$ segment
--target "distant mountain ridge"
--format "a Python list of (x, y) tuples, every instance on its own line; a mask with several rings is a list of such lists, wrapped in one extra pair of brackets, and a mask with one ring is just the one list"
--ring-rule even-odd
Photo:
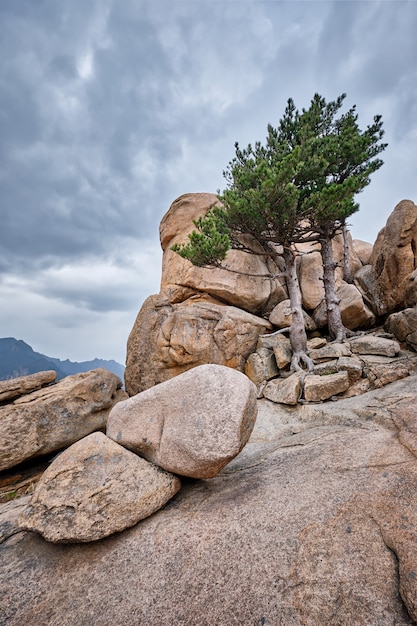
[(14, 338), (0, 338), (0, 380), (6, 380), (35, 373), (40, 371), (53, 370), (57, 371), (57, 380), (61, 379), (69, 375), (87, 371), (101, 367), (109, 370), (119, 376), (123, 382), (124, 374), (124, 366), (113, 360), (93, 359), (95, 360), (80, 362), (73, 362), (68, 359), (63, 361), (57, 358), (50, 357), (34, 351), (29, 345), (22, 340), (18, 340)]

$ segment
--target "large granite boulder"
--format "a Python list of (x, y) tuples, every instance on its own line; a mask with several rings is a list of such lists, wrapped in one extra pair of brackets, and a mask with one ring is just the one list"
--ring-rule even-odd
[(248, 440), (256, 419), (256, 387), (244, 374), (223, 366), (206, 364), (195, 368), (119, 403), (111, 411), (107, 426), (108, 437), (168, 471), (181, 475), (196, 478), (212, 478), (239, 453)]
[(285, 407), (261, 399), (257, 421), (246, 448), (215, 478), (204, 481), (187, 480), (178, 494), (164, 508), (128, 530), (95, 543), (64, 545), (45, 542), (36, 532), (15, 532), (16, 503), (6, 504), (9, 528), (0, 547), (0, 616), (6, 626), (58, 624), (66, 626), (77, 624), (155, 624), (169, 626), (180, 623), (207, 626), (218, 624), (309, 626), (411, 626), (417, 622), (417, 545), (415, 539), (417, 524), (417, 448), (415, 427), (416, 375), (384, 388), (355, 398), (311, 406)]
[(164, 471), (120, 446), (100, 432), (95, 432), (75, 443), (57, 456), (42, 476), (28, 505), (19, 518), (19, 528), (36, 531), (49, 541), (60, 543), (87, 542), (97, 540), (130, 527), (158, 510), (177, 493), (181, 485), (179, 478)]
[(150, 296), (142, 306), (128, 339), (125, 378), (126, 391), (130, 395), (134, 395), (152, 386), (170, 379), (196, 366), (209, 363), (227, 366), (241, 371), (244, 367), (246, 359), (255, 349), (259, 335), (272, 329), (271, 324), (266, 320), (236, 307), (229, 306), (208, 296), (195, 296), (180, 302), (172, 302), (172, 293)]
[(109, 412), (113, 405), (128, 395), (121, 389), (123, 383), (116, 375), (105, 369), (98, 369), (66, 377), (57, 383), (22, 396), (10, 403), (0, 406), (0, 470), (9, 468), (28, 459), (47, 454), (66, 447), (94, 431), (105, 429)]
[(205, 215), (212, 206), (218, 203), (217, 195), (206, 193), (184, 194), (175, 201), (160, 222), (160, 240), (163, 251), (161, 291), (173, 286), (189, 287), (198, 292), (207, 293), (227, 303), (253, 313), (258, 313), (266, 308), (270, 308), (279, 301), (288, 297), (282, 272), (283, 267), (278, 267), (269, 260), (265, 260), (264, 251), (255, 241), (247, 242), (254, 253), (230, 250), (223, 264), (230, 270), (201, 268), (193, 266), (190, 262), (172, 251), (171, 247), (177, 243), (187, 243), (189, 233), (195, 230), (193, 220)]
[(404, 305), (407, 277), (415, 270), (417, 262), (417, 206), (410, 200), (402, 200), (395, 208), (389, 217), (385, 227), (380, 231), (374, 246), (370, 261), (375, 282), (373, 297), (376, 313), (380, 315), (393, 312), (397, 308)]

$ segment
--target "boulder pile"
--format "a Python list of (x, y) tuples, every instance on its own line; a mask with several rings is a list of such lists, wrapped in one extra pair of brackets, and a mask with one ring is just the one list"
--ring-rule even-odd
[(204, 365), (115, 405), (108, 416), (107, 435), (95, 432), (79, 440), (55, 458), (38, 483), (29, 504), (22, 513), (18, 522), (20, 528), (37, 532), (51, 542), (87, 542), (100, 539), (131, 526), (163, 507), (180, 490), (181, 482), (178, 475), (196, 478), (212, 478), (240, 452), (250, 437), (257, 415), (256, 387), (245, 375), (229, 368), (215, 365)]
[[(126, 391), (131, 396), (204, 363), (224, 365), (247, 373), (256, 368), (256, 384), (270, 380), (285, 368), (280, 363), (289, 357), (288, 342), (276, 343), (275, 356), (279, 353), (277, 364), (271, 356), (271, 345), (265, 352), (265, 336), (290, 326), (291, 318), (282, 257), (275, 263), (266, 258), (256, 241), (244, 240), (253, 253), (236, 250), (229, 251), (222, 269), (199, 268), (172, 251), (172, 244), (186, 243), (188, 235), (194, 228), (193, 220), (204, 215), (219, 200), (212, 193), (184, 194), (174, 202), (160, 223), (160, 239), (163, 252), (161, 286), (160, 293), (149, 297), (142, 306), (128, 339), (125, 378)], [(395, 208), (374, 244), (350, 239), (350, 263), (355, 282), (350, 284), (343, 280), (343, 241), (341, 235), (333, 239), (333, 253), (336, 264), (336, 285), (343, 323), (350, 330), (363, 332), (385, 323), (386, 316), (408, 305), (411, 311), (388, 324), (389, 332), (413, 350), (417, 344), (413, 325), (417, 300), (417, 207), (411, 200), (403, 200)], [(325, 334), (327, 321), (323, 284), (323, 268), (318, 244), (311, 243), (295, 246), (298, 254), (297, 268), (308, 335), (313, 340)], [(378, 368), (373, 381), (375, 362), (371, 364), (362, 358), (362, 374), (357, 378), (369, 380), (369, 385), (362, 381), (352, 389), (357, 373), (349, 375), (348, 391), (345, 374), (337, 377), (339, 393), (361, 393), (379, 384), (380, 377)], [(296, 393), (296, 383), (294, 378), (290, 384), (292, 398)], [(347, 353), (339, 356), (352, 358), (350, 346)], [(266, 368), (265, 377), (259, 373), (261, 368)], [(334, 372), (346, 366), (342, 362)], [(315, 376), (323, 376), (322, 372), (316, 371)], [(355, 372), (360, 365), (355, 361)]]

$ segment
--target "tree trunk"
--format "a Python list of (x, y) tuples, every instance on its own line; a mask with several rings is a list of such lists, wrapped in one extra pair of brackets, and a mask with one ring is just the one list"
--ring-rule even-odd
[(292, 323), (290, 328), (289, 335), (293, 355), (291, 363), (291, 368), (295, 371), (303, 371), (303, 364), (307, 367), (308, 371), (312, 371), (314, 364), (307, 354), (307, 338), (303, 314), (301, 293), (296, 268), (295, 256), (293, 251), (288, 247), (284, 247), (283, 255), (286, 267), (286, 280), (289, 297), (292, 316)]
[(342, 227), (343, 240), (344, 254), (344, 265), (343, 276), (346, 283), (353, 284), (353, 279), (352, 272), (350, 260), (350, 248), (348, 234), (349, 234), (346, 223), (344, 220)]
[(327, 236), (320, 240), (321, 246), (321, 254), (323, 265), (323, 277), (328, 324), (329, 333), (331, 338), (336, 341), (343, 341), (346, 337), (347, 330), (343, 324), (340, 311), (339, 300), (336, 295), (335, 278), (335, 271), (336, 263), (334, 262), (331, 236)]

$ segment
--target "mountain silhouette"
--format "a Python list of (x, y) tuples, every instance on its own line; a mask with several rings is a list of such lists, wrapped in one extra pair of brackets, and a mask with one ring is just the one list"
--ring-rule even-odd
[(0, 380), (5, 380), (27, 375), (46, 370), (56, 370), (58, 380), (70, 375), (95, 369), (100, 367), (108, 369), (117, 375), (123, 380), (124, 374), (124, 366), (113, 360), (94, 359), (90, 361), (78, 362), (73, 362), (68, 359), (63, 361), (57, 358), (50, 357), (34, 351), (30, 346), (22, 340), (18, 340), (14, 338), (0, 338)]

